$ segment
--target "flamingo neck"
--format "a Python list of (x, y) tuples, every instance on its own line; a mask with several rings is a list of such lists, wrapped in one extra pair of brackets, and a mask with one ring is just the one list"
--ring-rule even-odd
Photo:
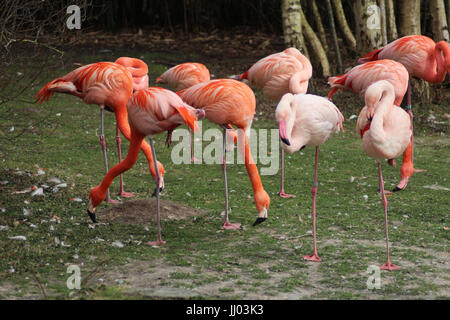
[(372, 135), (377, 135), (378, 139), (382, 139), (385, 135), (385, 131), (384, 124), (387, 117), (390, 112), (394, 106), (395, 94), (392, 90), (388, 90), (387, 88), (383, 88), (381, 97), (375, 107), (375, 112), (372, 120), (370, 126), (370, 131)]
[(450, 72), (450, 48), (446, 41), (441, 41), (436, 44), (434, 53), (436, 61), (436, 68), (434, 78), (431, 82), (434, 83), (440, 83), (444, 81), (447, 72)]

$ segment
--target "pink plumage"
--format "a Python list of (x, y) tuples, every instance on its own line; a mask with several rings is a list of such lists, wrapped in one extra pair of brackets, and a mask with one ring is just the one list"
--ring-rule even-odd
[(162, 74), (156, 80), (157, 83), (161, 83), (168, 84), (172, 88), (177, 91), (187, 88), (199, 83), (209, 81), (210, 79), (210, 73), (206, 66), (200, 63), (184, 63), (175, 66), (169, 69)]
[(395, 104), (400, 106), (408, 87), (409, 74), (406, 68), (401, 63), (387, 59), (383, 59), (369, 62), (356, 66), (350, 70), (345, 74), (328, 78), (328, 82), (332, 89), (327, 97), (331, 99), (334, 94), (338, 89), (349, 90), (364, 97), (366, 89), (373, 83), (382, 80), (387, 80), (394, 86), (395, 96)]

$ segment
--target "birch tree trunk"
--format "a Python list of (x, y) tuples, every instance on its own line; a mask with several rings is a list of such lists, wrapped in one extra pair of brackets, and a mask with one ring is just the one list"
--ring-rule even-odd
[(355, 37), (352, 32), (349, 26), (343, 10), (342, 4), (341, 0), (332, 0), (332, 2), (335, 12), (336, 19), (343, 36), (345, 43), (350, 46), (350, 48), (354, 51), (355, 51), (357, 46)]
[(436, 42), (442, 40), (449, 42), (449, 33), (446, 16), (445, 9), (444, 0), (430, 0), (430, 8), (432, 20), (432, 27), (433, 37)]
[(420, 13), (420, 8), (421, 0), (410, 0), (408, 1), (401, 1), (399, 4), (399, 30), (400, 36), (410, 35), (417, 34), (417, 35), (421, 34)]
[(396, 22), (395, 12), (394, 8), (394, 4), (393, 0), (386, 0), (386, 25), (387, 37), (387, 41), (390, 42), (397, 39), (398, 37)]
[(322, 20), (315, 0), (310, 0), (312, 10), (316, 24), (317, 31), (323, 47), (325, 51), (328, 51), (328, 47), (325, 30), (323, 25)]
[(330, 19), (330, 25), (335, 51), (337, 62), (337, 71), (340, 75), (343, 71), (342, 62), (340, 51), (340, 49), (337, 37), (335, 25), (334, 20), (333, 11), (330, 0), (326, 0), (327, 9)]
[(301, 52), (305, 52), (304, 41), (302, 31), (302, 18), (299, 12), (301, 9), (301, 5), (300, 0), (282, 0), (281, 5), (283, 28), (284, 41), (287, 47), (294, 47), (300, 50)]
[(355, 0), (353, 9), (354, 9), (356, 36), (357, 50), (359, 54), (365, 54), (373, 50), (382, 46), (382, 39), (380, 9), (375, 0)]
[(304, 36), (309, 43), (317, 59), (320, 64), (323, 78), (330, 76), (330, 68), (328, 59), (325, 51), (319, 39), (309, 24), (300, 5), (299, 11), (300, 13)]
[(380, 11), (380, 21), (381, 31), (382, 41), (381, 39), (382, 46), (388, 45), (387, 44), (387, 30), (386, 5), (386, 1), (384, 0), (378, 0), (378, 3)]

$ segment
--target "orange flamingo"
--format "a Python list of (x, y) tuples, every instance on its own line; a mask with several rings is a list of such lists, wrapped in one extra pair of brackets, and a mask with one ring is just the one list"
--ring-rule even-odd
[(313, 254), (302, 258), (311, 261), (321, 261), (317, 251), (316, 232), (316, 197), (318, 186), (318, 164), (319, 146), (326, 142), (332, 133), (336, 133), (340, 131), (344, 119), (338, 108), (330, 101), (325, 98), (319, 96), (308, 94), (292, 94), (288, 93), (283, 96), (278, 104), (275, 112), (275, 116), (279, 126), (280, 137), (283, 143), (282, 148), (287, 152), (292, 153), (300, 150), (307, 146), (315, 146), (315, 162), (314, 181), (312, 189), (313, 213)]
[(156, 79), (156, 83), (167, 84), (172, 88), (177, 91), (179, 91), (192, 86), (199, 83), (209, 81), (210, 79), (210, 73), (206, 66), (200, 63), (182, 63), (171, 68), (166, 71), (162, 74)]
[[(156, 80), (157, 83), (166, 84), (171, 88), (177, 91), (179, 91), (192, 86), (199, 83), (209, 81), (210, 79), (210, 73), (206, 66), (200, 63), (188, 62), (190, 63), (183, 63), (175, 66), (169, 69), (159, 76)], [(189, 129), (191, 145), (191, 162), (195, 162), (197, 159), (194, 158), (194, 154), (193, 141), (194, 137)]]
[[(139, 150), (143, 143), (145, 137), (149, 136), (150, 143), (153, 159), (157, 160), (153, 140), (153, 135), (167, 131), (170, 132), (180, 125), (187, 123), (192, 130), (198, 129), (196, 121), (204, 116), (204, 111), (195, 109), (183, 102), (180, 97), (170, 90), (155, 87), (151, 87), (146, 89), (135, 92), (128, 102), (127, 107), (131, 132), (129, 151), (126, 158), (121, 162), (109, 170), (100, 184), (91, 190), (89, 199), (88, 213), (93, 222), (96, 222), (95, 209), (103, 200), (109, 187), (116, 176), (130, 169), (137, 160)], [(157, 202), (157, 224), (158, 232), (157, 241), (147, 243), (150, 245), (160, 245), (165, 243), (162, 239), (161, 233), (159, 200), (160, 198), (160, 188), (161, 184), (158, 165), (154, 167), (156, 174), (156, 186), (155, 190)]]
[[(330, 100), (338, 89), (349, 90), (364, 97), (366, 90), (371, 84), (380, 80), (385, 80), (393, 84), (395, 97), (394, 104), (400, 107), (401, 103), (408, 88), (409, 75), (407, 69), (400, 63), (393, 60), (385, 59), (368, 62), (354, 67), (345, 74), (328, 78), (328, 82), (332, 88), (328, 95)], [(404, 190), (408, 184), (409, 178), (413, 175), (414, 169), (412, 155), (412, 141), (403, 154), (403, 162), (400, 170), (401, 180), (393, 191), (397, 191)], [(388, 164), (395, 166), (395, 159), (389, 159)]]
[(255, 204), (258, 211), (258, 217), (253, 225), (256, 225), (266, 220), (270, 203), (270, 197), (264, 189), (255, 163), (250, 152), (249, 141), (250, 130), (255, 112), (256, 101), (253, 91), (244, 83), (230, 79), (221, 79), (217, 80), (212, 80), (198, 84), (176, 93), (186, 102), (196, 108), (201, 108), (205, 110), (205, 118), (220, 126), (224, 129), (223, 142), (223, 158), (222, 165), (225, 193), (225, 219), (223, 228), (228, 229), (236, 229), (241, 227), (239, 223), (230, 224), (228, 214), (228, 195), (225, 154), (225, 149), (227, 133), (226, 132), (230, 124), (235, 125), (238, 129), (238, 137), (239, 141), (244, 141), (245, 145), (245, 150), (239, 148), (244, 159), (246, 168), (252, 184)]
[[(312, 75), (312, 66), (309, 60), (295, 48), (289, 48), (281, 52), (270, 55), (258, 61), (245, 73), (237, 77), (238, 80), (247, 79), (252, 86), (262, 90), (265, 98), (278, 102), (285, 93), (307, 93), (308, 82)], [(281, 152), (281, 182), (279, 195), (284, 198), (296, 196), (284, 193), (284, 150), (280, 146)]]
[(384, 207), (387, 257), (387, 262), (380, 268), (387, 270), (395, 270), (399, 268), (392, 264), (390, 259), (389, 248), (388, 222), (387, 209), (387, 201), (384, 189), (384, 184), (381, 165), (381, 159), (392, 159), (398, 156), (406, 149), (410, 142), (412, 132), (409, 114), (401, 108), (395, 107), (394, 103), (395, 97), (395, 93), (394, 88), (390, 82), (382, 80), (371, 84), (366, 91), (365, 98), (365, 106), (361, 111), (357, 121), (356, 130), (361, 135), (362, 141), (362, 147), (366, 154), (371, 157), (376, 159), (378, 165), (379, 187), (381, 191), (382, 202)]
[[(357, 61), (360, 63), (381, 59), (390, 59), (395, 60), (403, 64), (406, 68), (411, 76), (419, 78), (431, 83), (440, 83), (444, 81), (447, 73), (450, 73), (450, 45), (445, 41), (435, 42), (428, 37), (421, 35), (410, 35), (398, 39), (388, 44), (382, 48), (372, 51)], [(411, 120), (411, 126), (413, 130), (413, 117), (411, 99), (411, 86), (409, 82), (408, 86), (407, 103), (407, 110)], [(412, 136), (412, 148), (414, 148), (413, 134)], [(424, 171), (415, 168), (415, 172)], [(412, 149), (412, 158), (414, 153)]]
[[(119, 161), (121, 161), (121, 152), (119, 130), (129, 141), (130, 137), (130, 127), (128, 123), (128, 118), (126, 104), (134, 89), (140, 89), (148, 85), (148, 66), (141, 60), (127, 57), (123, 57), (115, 61), (121, 63), (103, 62), (95, 63), (83, 66), (76, 69), (64, 76), (55, 79), (50, 82), (41, 89), (36, 96), (37, 103), (41, 103), (48, 100), (55, 92), (70, 94), (78, 97), (88, 104), (98, 104), (100, 108), (100, 116), (101, 120), (100, 127), (100, 140), (105, 166), (105, 172), (108, 172), (108, 164), (106, 152), (106, 145), (104, 135), (104, 110), (115, 112), (116, 122), (116, 139), (119, 156)], [(150, 146), (144, 141), (141, 147), (147, 158), (149, 163), (149, 168), (154, 178), (156, 173), (154, 169), (153, 160)], [(120, 195), (126, 197), (133, 195), (123, 191), (123, 179), (121, 175), (120, 184)], [(161, 175), (160, 180), (163, 181), (164, 171), (162, 164), (158, 163), (159, 171)], [(110, 198), (108, 190), (106, 197), (107, 202), (115, 203), (119, 202)]]

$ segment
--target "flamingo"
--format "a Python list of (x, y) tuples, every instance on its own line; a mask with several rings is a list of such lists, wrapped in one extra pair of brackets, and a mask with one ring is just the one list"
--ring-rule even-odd
[(381, 191), (382, 202), (384, 207), (387, 259), (387, 262), (380, 268), (386, 270), (395, 270), (399, 268), (391, 263), (389, 251), (388, 216), (387, 211), (387, 199), (384, 190), (384, 184), (381, 165), (381, 159), (391, 159), (397, 157), (406, 149), (410, 142), (412, 131), (410, 123), (410, 118), (407, 112), (400, 108), (395, 107), (394, 103), (395, 97), (395, 90), (391, 83), (385, 80), (381, 80), (370, 85), (367, 89), (365, 95), (365, 106), (361, 111), (357, 121), (356, 130), (361, 135), (362, 141), (362, 148), (368, 156), (376, 159), (378, 167), (379, 187)]
[(191, 87), (178, 91), (177, 94), (187, 103), (195, 108), (201, 108), (205, 110), (205, 118), (220, 126), (224, 129), (223, 142), (223, 157), (222, 166), (225, 194), (225, 218), (223, 226), (224, 229), (238, 229), (241, 225), (238, 223), (230, 223), (228, 209), (228, 195), (225, 154), (225, 147), (229, 129), (229, 125), (235, 125), (238, 129), (239, 141), (244, 141), (245, 145), (244, 151), (239, 147), (244, 159), (246, 168), (252, 184), (255, 204), (258, 211), (258, 216), (253, 225), (256, 225), (266, 220), (270, 203), (270, 197), (264, 189), (255, 163), (250, 152), (249, 141), (250, 130), (255, 112), (256, 103), (254, 94), (250, 87), (243, 83), (232, 79), (219, 79), (200, 83)]
[[(445, 41), (434, 42), (431, 38), (421, 35), (410, 35), (398, 39), (390, 43), (383, 47), (373, 51), (360, 58), (357, 62), (361, 63), (381, 59), (390, 59), (395, 60), (403, 64), (406, 68), (411, 76), (419, 78), (431, 83), (440, 83), (444, 81), (447, 73), (450, 73), (450, 45)], [(411, 99), (411, 86), (409, 81), (408, 87), (407, 102), (407, 111), (410, 116), (411, 122), (411, 126), (413, 129), (413, 117)], [(412, 136), (412, 148), (414, 148), (413, 134)], [(424, 171), (415, 168), (415, 172)]]
[[(332, 88), (327, 96), (331, 100), (332, 96), (340, 89), (345, 90), (350, 90), (364, 98), (366, 90), (371, 84), (380, 80), (385, 80), (393, 84), (395, 97), (394, 104), (400, 107), (401, 103), (408, 88), (409, 74), (404, 65), (396, 61), (388, 59), (382, 59), (368, 62), (354, 67), (345, 74), (328, 78), (328, 82)], [(409, 178), (413, 175), (414, 169), (412, 158), (412, 141), (403, 154), (403, 161), (400, 171), (401, 179), (393, 191), (397, 191), (404, 190), (408, 184)], [(395, 166), (395, 159), (389, 159), (388, 164)]]
[[(129, 141), (130, 137), (130, 127), (128, 123), (128, 118), (126, 106), (128, 100), (132, 94), (133, 90), (139, 90), (148, 86), (148, 68), (144, 61), (135, 58), (121, 57), (115, 63), (109, 62), (100, 62), (82, 66), (63, 76), (55, 79), (48, 83), (37, 93), (36, 98), (37, 103), (41, 103), (48, 100), (55, 92), (70, 94), (80, 98), (87, 104), (98, 104), (100, 108), (100, 143), (102, 150), (106, 173), (108, 170), (108, 164), (106, 150), (106, 145), (104, 135), (104, 109), (115, 113), (116, 121), (116, 139), (119, 156), (119, 161), (121, 161), (121, 152), (119, 130)], [(144, 141), (141, 147), (148, 160), (150, 171), (155, 178), (156, 171), (154, 169), (152, 153), (149, 145)], [(134, 194), (123, 191), (123, 179), (121, 175), (120, 184), (120, 196), (129, 197)], [(160, 180), (163, 186), (164, 169), (161, 163), (158, 163), (159, 171), (161, 175)], [(118, 203), (118, 201), (111, 199), (108, 191), (106, 197), (106, 201), (112, 203)]]
[(279, 125), (279, 132), (282, 143), (282, 148), (289, 153), (293, 153), (302, 149), (306, 146), (315, 146), (315, 160), (314, 181), (312, 189), (313, 231), (313, 254), (302, 257), (306, 260), (320, 262), (321, 260), (318, 254), (317, 248), (316, 231), (316, 198), (318, 187), (318, 166), (319, 146), (326, 142), (331, 134), (339, 132), (342, 127), (342, 123), (344, 118), (338, 108), (330, 101), (325, 98), (319, 96), (308, 94), (295, 94), (287, 93), (281, 99), (276, 108), (275, 115), (277, 121)]
[(206, 66), (200, 63), (182, 63), (171, 68), (166, 71), (162, 74), (156, 79), (156, 83), (167, 84), (172, 88), (177, 91), (179, 91), (192, 86), (198, 83), (205, 82), (210, 80), (210, 73)]
[[(179, 91), (192, 86), (199, 83), (209, 81), (210, 79), (210, 73), (206, 66), (200, 63), (189, 62), (185, 63), (179, 64), (167, 70), (163, 73), (156, 79), (156, 83), (167, 84), (171, 88), (177, 91)], [(193, 135), (189, 129), (191, 145), (191, 162), (195, 162), (197, 159), (194, 158)]]
[[(258, 61), (247, 71), (241, 75), (235, 78), (239, 80), (247, 79), (252, 86), (262, 90), (264, 97), (278, 103), (285, 93), (307, 93), (308, 82), (312, 75), (312, 66), (309, 60), (295, 48), (288, 48), (281, 52), (270, 55)], [(281, 179), (279, 195), (284, 198), (295, 197), (295, 195), (284, 193), (284, 150), (280, 146), (281, 152)]]
[[(108, 171), (100, 185), (92, 188), (89, 197), (88, 214), (94, 223), (96, 222), (95, 210), (105, 197), (107, 190), (116, 176), (130, 169), (137, 160), (139, 150), (143, 143), (144, 137), (149, 136), (149, 138), (153, 159), (157, 160), (154, 145), (153, 136), (166, 131), (170, 132), (180, 125), (187, 123), (192, 130), (197, 130), (198, 128), (196, 121), (204, 116), (204, 111), (195, 109), (183, 102), (180, 97), (170, 90), (156, 87), (151, 87), (146, 89), (134, 92), (127, 104), (131, 134), (129, 150), (126, 158)], [(161, 232), (160, 215), (160, 208), (159, 204), (160, 194), (159, 168), (155, 164), (154, 169), (156, 172), (156, 186), (155, 190), (157, 205), (157, 213), (156, 217), (158, 232), (157, 240), (154, 242), (148, 242), (149, 245), (161, 245), (165, 243), (162, 238)]]

